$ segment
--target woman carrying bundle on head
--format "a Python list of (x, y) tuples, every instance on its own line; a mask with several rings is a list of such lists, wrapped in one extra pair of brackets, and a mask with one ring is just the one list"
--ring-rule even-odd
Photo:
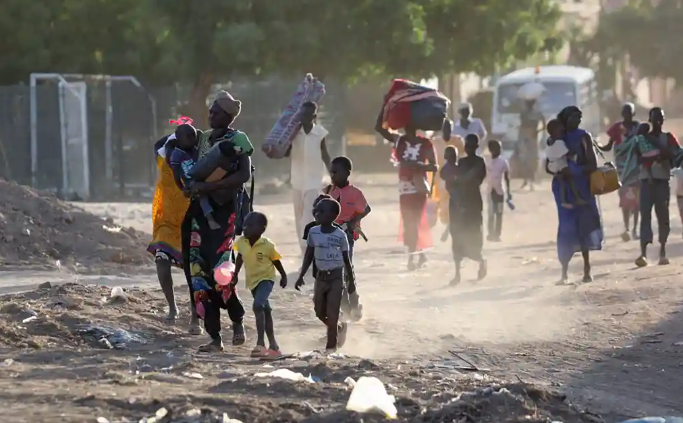
[[(443, 129), (450, 100), (434, 89), (405, 80), (394, 80), (390, 89), (385, 98), (384, 105), (378, 117), (375, 129), (386, 139), (393, 143), (393, 160), (398, 167), (400, 212), (402, 224), (401, 232), (404, 244), (408, 251), (408, 269), (413, 270), (423, 266), (427, 260), (425, 251), (433, 246), (432, 238), (427, 211), (427, 202), (432, 193), (435, 181), (434, 176), (438, 169), (434, 145), (428, 138), (418, 135), (418, 131), (434, 131)], [(388, 129), (403, 129), (405, 135), (399, 136)], [(417, 263), (413, 259), (419, 257)]]

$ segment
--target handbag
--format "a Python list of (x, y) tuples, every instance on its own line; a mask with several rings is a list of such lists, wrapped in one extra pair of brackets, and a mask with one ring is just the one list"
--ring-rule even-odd
[(602, 195), (611, 193), (618, 190), (621, 186), (617, 170), (613, 164), (608, 162), (603, 165), (598, 167), (590, 176), (590, 190), (593, 195)]

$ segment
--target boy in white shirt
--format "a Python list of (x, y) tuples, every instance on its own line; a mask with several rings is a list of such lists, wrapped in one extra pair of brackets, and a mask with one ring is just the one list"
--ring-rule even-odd
[(305, 102), (299, 110), (299, 117), (301, 124), (301, 129), (292, 142), (290, 153), (291, 163), (291, 180), (296, 231), (302, 253), (305, 253), (307, 247), (303, 239), (304, 226), (314, 220), (313, 213), (313, 203), (320, 194), (323, 182), (323, 176), (328, 172), (331, 160), (325, 144), (325, 138), (328, 132), (324, 127), (315, 123), (318, 106), (313, 102)]
[(675, 178), (676, 184), (675, 190), (676, 194), (677, 202), (679, 213), (682, 223), (683, 223), (683, 168), (679, 167), (672, 170), (672, 173)]
[[(485, 159), (486, 165), (486, 175), (488, 196), (489, 200), (488, 215), (488, 232), (487, 241), (500, 242), (502, 230), (502, 218), (504, 209), (505, 193), (507, 193), (507, 201), (511, 201), (512, 198), (510, 188), (509, 169), (509, 165), (506, 159), (501, 156), (502, 148), (502, 143), (497, 140), (492, 140), (488, 142), (488, 147), (491, 157)], [(505, 181), (505, 191), (503, 188), (503, 178)]]

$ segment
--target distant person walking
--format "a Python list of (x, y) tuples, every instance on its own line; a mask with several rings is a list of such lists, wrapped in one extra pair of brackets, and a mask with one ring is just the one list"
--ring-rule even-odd
[(640, 241), (641, 253), (635, 262), (638, 267), (648, 266), (647, 253), (647, 246), (653, 242), (652, 217), (652, 208), (657, 218), (660, 245), (659, 264), (664, 265), (670, 264), (666, 252), (666, 245), (670, 231), (669, 205), (670, 201), (670, 178), (675, 159), (680, 150), (680, 143), (673, 134), (666, 132), (662, 129), (665, 119), (665, 114), (662, 108), (656, 107), (649, 111), (649, 120), (651, 127), (651, 131), (646, 138), (650, 151), (659, 151), (656, 155), (643, 156), (642, 146), (638, 150), (640, 157), (640, 211), (641, 215), (640, 232)]
[(458, 109), (459, 118), (454, 122), (452, 130), (452, 136), (460, 137), (464, 141), (469, 134), (475, 134), (479, 137), (480, 143), (484, 142), (488, 134), (485, 126), (482, 120), (472, 116), (473, 112), (473, 107), (470, 103), (466, 102), (460, 105)]
[(522, 189), (528, 186), (533, 191), (538, 168), (539, 160), (539, 133), (544, 130), (546, 124), (545, 119), (541, 112), (537, 110), (537, 99), (524, 100), (524, 107), (520, 115), (520, 125), (516, 153), (521, 175), (523, 179)]
[(484, 159), (476, 153), (479, 148), (479, 140), (477, 134), (471, 134), (466, 137), (465, 146), (467, 156), (458, 159), (457, 152), (454, 148), (449, 146), (445, 153), (446, 163), (441, 171), (441, 178), (445, 181), (450, 194), (449, 214), (450, 212), (449, 228), (451, 232), (453, 258), (455, 266), (455, 275), (450, 285), (458, 285), (461, 280), (461, 266), (463, 259), (468, 258), (479, 263), (478, 280), (483, 279), (487, 273), (487, 263), (482, 254), (483, 240), (483, 201), (481, 193), (481, 186), (486, 177), (486, 165)]
[[(624, 230), (622, 234), (622, 240), (627, 241), (632, 238), (638, 240), (638, 235), (637, 231), (639, 216), (639, 204), (640, 180), (634, 176), (632, 179), (627, 177), (626, 173), (630, 164), (628, 154), (634, 150), (621, 148), (624, 142), (636, 135), (636, 132), (640, 123), (634, 119), (635, 115), (635, 105), (632, 103), (625, 103), (622, 107), (621, 114), (622, 120), (614, 123), (607, 131), (609, 138), (608, 143), (603, 146), (599, 146), (600, 150), (607, 152), (614, 148), (615, 164), (623, 186), (619, 190), (619, 206), (622, 211)], [(633, 215), (633, 225), (631, 230), (630, 226), (630, 216)], [(631, 235), (628, 234), (630, 229)]]
[(321, 192), (323, 176), (329, 171), (331, 159), (326, 147), (326, 137), (329, 133), (323, 126), (316, 123), (318, 107), (315, 102), (306, 102), (301, 107), (299, 113), (301, 124), (301, 129), (292, 142), (290, 155), (291, 159), (291, 175), (292, 197), (297, 237), (299, 241), (302, 255), (306, 252), (307, 245), (303, 240), (304, 227), (315, 219), (312, 214), (314, 202)]

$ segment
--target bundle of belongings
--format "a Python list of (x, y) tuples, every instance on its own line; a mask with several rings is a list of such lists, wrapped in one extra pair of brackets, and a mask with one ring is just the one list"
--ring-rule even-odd
[(382, 114), (382, 126), (386, 129), (398, 130), (410, 125), (416, 129), (424, 131), (444, 131), (444, 139), (447, 131), (450, 136), (450, 122), (447, 118), (448, 109), (450, 105), (450, 100), (437, 90), (405, 79), (394, 79), (384, 99)]
[(278, 159), (288, 156), (292, 142), (298, 133), (301, 127), (298, 115), (299, 110), (302, 104), (311, 101), (317, 103), (321, 100), (325, 93), (325, 85), (309, 73), (299, 85), (294, 95), (268, 135), (262, 148), (262, 150), (269, 158)]

